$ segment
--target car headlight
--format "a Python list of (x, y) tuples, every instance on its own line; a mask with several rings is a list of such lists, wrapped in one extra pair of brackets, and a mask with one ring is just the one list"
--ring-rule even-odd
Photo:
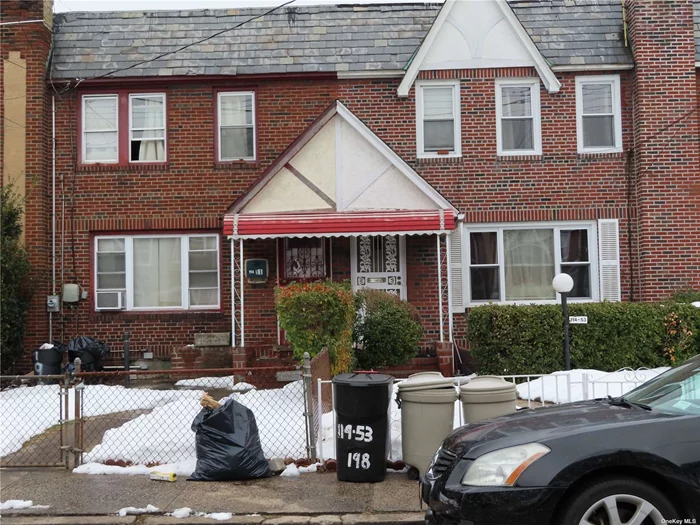
[(536, 460), (550, 452), (550, 448), (538, 443), (531, 443), (498, 450), (485, 454), (474, 461), (468, 469), (462, 480), (462, 484), (473, 486), (513, 486), (524, 470)]

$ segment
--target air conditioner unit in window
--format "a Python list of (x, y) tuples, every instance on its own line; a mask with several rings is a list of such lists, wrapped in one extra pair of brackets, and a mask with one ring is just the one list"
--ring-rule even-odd
[(101, 310), (121, 310), (126, 309), (125, 292), (121, 290), (115, 291), (96, 291), (96, 309)]

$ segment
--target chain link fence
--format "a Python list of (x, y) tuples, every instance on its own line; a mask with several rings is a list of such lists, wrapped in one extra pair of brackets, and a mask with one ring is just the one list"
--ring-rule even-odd
[(19, 378), (3, 378), (1, 397), (3, 417), (0, 465), (4, 467), (62, 465), (72, 467), (84, 463), (98, 463), (121, 466), (140, 465), (150, 466), (196, 461), (195, 435), (191, 428), (192, 422), (201, 409), (200, 400), (205, 391), (221, 403), (231, 397), (251, 409), (255, 416), (264, 453), (269, 458), (307, 458), (311, 449), (309, 441), (305, 389), (301, 370), (291, 367), (287, 370), (278, 368), (97, 372), (76, 373), (70, 376), (23, 376)]

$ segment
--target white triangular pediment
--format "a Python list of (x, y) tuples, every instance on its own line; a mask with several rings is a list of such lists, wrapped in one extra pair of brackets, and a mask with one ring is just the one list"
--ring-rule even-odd
[(535, 67), (549, 93), (559, 92), (561, 85), (548, 64), (527, 33), (506, 0), (472, 0), (466, 1), (446, 0), (431, 28), (411, 62), (397, 91), (399, 97), (407, 97), (412, 86), (421, 71), (498, 68), (523, 67)]
[(450, 11), (422, 63), (420, 70), (463, 69), (534, 66), (534, 60), (497, 4), (489, 0), (479, 0), (466, 2), (457, 2)]
[(255, 186), (240, 209), (239, 213), (276, 213), (307, 211), (410, 210), (454, 209), (448, 202), (389, 148), (346, 108), (337, 101), (337, 111), (309, 138), (302, 135), (303, 143), (287, 157), (282, 156), (274, 170)]

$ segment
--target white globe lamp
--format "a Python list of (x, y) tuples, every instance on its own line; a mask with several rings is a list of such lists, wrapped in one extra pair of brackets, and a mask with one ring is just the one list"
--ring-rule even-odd
[(555, 291), (560, 294), (562, 304), (563, 322), (564, 333), (563, 346), (565, 370), (571, 370), (570, 361), (569, 332), (569, 321), (567, 307), (567, 297), (573, 288), (574, 282), (571, 276), (565, 273), (560, 273), (554, 277), (552, 284)]

